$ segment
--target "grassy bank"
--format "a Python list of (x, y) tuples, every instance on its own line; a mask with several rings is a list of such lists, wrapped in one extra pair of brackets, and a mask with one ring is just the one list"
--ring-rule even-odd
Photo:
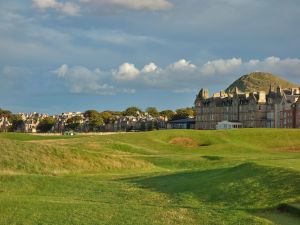
[(190, 131), (178, 130), (141, 133), (119, 134), (108, 136), (79, 136), (74, 137), (52, 136), (35, 136), (20, 134), (0, 134), (0, 224), (6, 224), (270, 224), (288, 222), (297, 224), (300, 219), (288, 216), (284, 220), (274, 209), (279, 205), (285, 203), (296, 203), (300, 201), (300, 134), (299, 130), (255, 129), (245, 129), (228, 131)]

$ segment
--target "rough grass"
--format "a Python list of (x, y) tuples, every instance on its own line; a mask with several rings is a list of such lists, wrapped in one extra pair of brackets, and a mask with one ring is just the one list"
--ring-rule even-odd
[(190, 138), (184, 137), (176, 137), (178, 138), (173, 138), (170, 142), (170, 144), (175, 145), (181, 146), (184, 147), (189, 147), (191, 148), (199, 146), (199, 143), (196, 141)]
[(279, 214), (275, 209), (279, 204), (297, 204), (300, 200), (300, 152), (291, 149), (298, 149), (300, 145), (300, 132), (296, 130), (245, 129), (228, 131), (186, 131), (180, 130), (101, 136), (77, 136), (73, 138), (58, 136), (35, 136), (20, 134), (0, 134), (0, 224), (219, 224), (291, 224), (298, 224), (300, 220), (291, 216)]

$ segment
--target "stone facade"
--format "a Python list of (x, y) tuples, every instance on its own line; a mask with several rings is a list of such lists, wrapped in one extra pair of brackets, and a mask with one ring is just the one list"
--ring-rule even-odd
[(209, 93), (207, 89), (201, 89), (195, 100), (196, 116), (196, 129), (216, 129), (217, 124), (222, 121), (237, 122), (241, 123), (244, 128), (294, 128), (300, 126), (300, 108), (296, 106), (300, 105), (300, 89), (296, 88), (285, 90), (278, 87), (274, 91), (271, 86), (267, 94), (265, 91), (260, 91), (248, 93), (241, 92), (237, 88), (229, 94), (222, 91), (220, 93), (216, 93), (211, 97), (209, 97)]

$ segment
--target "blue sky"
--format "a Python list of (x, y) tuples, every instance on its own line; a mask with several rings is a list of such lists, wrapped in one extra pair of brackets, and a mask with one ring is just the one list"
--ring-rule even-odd
[(155, 106), (160, 109), (192, 106), (195, 96), (201, 87), (209, 88), (211, 93), (225, 88), (233, 81), (244, 74), (255, 71), (268, 71), (300, 84), (300, 1), (296, 0), (281, 1), (277, 0), (188, 0), (184, 1), (174, 0), (15, 0), (13, 1), (0, 1), (0, 107), (9, 109), (15, 112), (29, 112), (33, 111), (53, 113), (68, 111), (83, 111), (87, 109), (107, 110), (122, 110), (131, 105), (140, 107)]

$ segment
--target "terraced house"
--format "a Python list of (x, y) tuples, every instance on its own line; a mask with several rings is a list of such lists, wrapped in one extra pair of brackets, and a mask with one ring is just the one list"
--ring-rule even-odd
[(11, 124), (8, 119), (7, 117), (3, 116), (1, 116), (0, 119), (0, 132), (6, 132), (8, 131), (10, 126), (11, 126)]
[(236, 122), (241, 123), (243, 128), (300, 128), (300, 88), (283, 89), (278, 86), (274, 91), (271, 86), (267, 94), (265, 91), (249, 92), (242, 92), (236, 87), (233, 91), (226, 93), (223, 91), (216, 93), (210, 98), (208, 89), (201, 89), (195, 100), (196, 115), (196, 129), (216, 129), (218, 123), (223, 121)]

